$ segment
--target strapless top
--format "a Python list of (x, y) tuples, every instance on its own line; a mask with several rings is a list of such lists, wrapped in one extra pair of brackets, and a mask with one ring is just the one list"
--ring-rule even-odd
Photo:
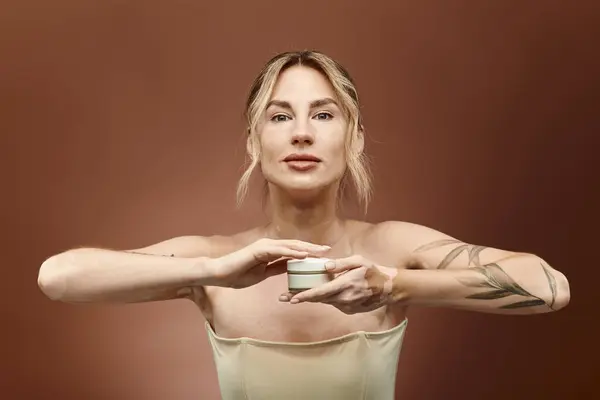
[(388, 330), (379, 332), (369, 332), (359, 331), (335, 338), (316, 342), (274, 342), (248, 338), (221, 338), (215, 332), (207, 321), (206, 327), (217, 371), (222, 400), (267, 400), (271, 399), (292, 400), (296, 399), (327, 400), (394, 400), (397, 366), (407, 322), (406, 318), (398, 325)]

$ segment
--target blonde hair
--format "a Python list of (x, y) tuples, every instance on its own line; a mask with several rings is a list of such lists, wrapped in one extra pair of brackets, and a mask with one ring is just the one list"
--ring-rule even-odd
[[(347, 170), (355, 188), (358, 200), (363, 206), (366, 213), (372, 194), (371, 176), (367, 163), (367, 159), (363, 151), (356, 151), (355, 141), (362, 139), (364, 133), (357, 92), (353, 80), (343, 66), (330, 57), (317, 51), (300, 51), (298, 52), (285, 52), (277, 55), (267, 62), (251, 87), (246, 106), (245, 115), (250, 143), (249, 148), (249, 164), (238, 182), (237, 193), (237, 203), (239, 208), (247, 194), (250, 178), (260, 159), (260, 147), (256, 132), (256, 127), (269, 101), (278, 77), (285, 70), (293, 66), (305, 66), (313, 68), (323, 74), (331, 84), (340, 102), (340, 106), (348, 121), (348, 133), (345, 145), (347, 158)], [(341, 192), (345, 189), (349, 175), (345, 173), (340, 186)]]

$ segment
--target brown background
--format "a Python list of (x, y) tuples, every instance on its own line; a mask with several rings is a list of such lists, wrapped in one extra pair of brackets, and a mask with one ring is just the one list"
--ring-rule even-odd
[(4, 0), (0, 18), (0, 128), (2, 139), (3, 220), (3, 286), (0, 378), (2, 399), (218, 399), (217, 380), (199, 313), (185, 301), (123, 306), (74, 306), (49, 302), (35, 286), (38, 266), (49, 255), (80, 244), (130, 248), (185, 234), (232, 233), (263, 221), (256, 183), (244, 209), (234, 212), (235, 185), (244, 160), (242, 109), (247, 88), (263, 63), (278, 51), (316, 47), (337, 58), (351, 71), (359, 87), (374, 166), (376, 195), (367, 220), (398, 219), (429, 225), (470, 242), (537, 253), (570, 277), (573, 300), (568, 308), (554, 315), (512, 317), (440, 310), (413, 310), (399, 369), (398, 399), (558, 399), (599, 397), (597, 363), (600, 352), (596, 335), (598, 279), (598, 178), (596, 138), (599, 127), (598, 94), (600, 13), (597, 1), (419, 1), (381, 2), (250, 2), (209, 4), (199, 1)]

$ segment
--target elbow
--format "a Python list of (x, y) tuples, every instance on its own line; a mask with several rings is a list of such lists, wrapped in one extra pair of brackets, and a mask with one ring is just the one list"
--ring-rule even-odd
[(543, 274), (540, 274), (539, 280), (540, 288), (548, 293), (544, 296), (544, 300), (552, 312), (553, 311), (558, 311), (568, 306), (570, 302), (570, 284), (564, 273), (555, 269), (545, 260), (538, 256), (537, 258), (539, 261), (543, 270)]
[(556, 279), (556, 283), (557, 291), (556, 296), (555, 303), (553, 308), (557, 311), (566, 307), (570, 302), (570, 285), (568, 280), (565, 275), (557, 271), (555, 273)]
[(63, 300), (65, 293), (66, 283), (65, 268), (63, 260), (64, 255), (55, 255), (45, 260), (40, 267), (37, 280), (38, 287), (45, 296), (52, 300), (59, 301)]

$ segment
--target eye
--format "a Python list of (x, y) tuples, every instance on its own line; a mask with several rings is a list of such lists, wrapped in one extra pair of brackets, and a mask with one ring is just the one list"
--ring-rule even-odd
[(274, 115), (271, 119), (271, 121), (278, 122), (283, 122), (289, 119), (289, 117), (283, 114), (276, 114), (278, 115)]
[(317, 114), (316, 114), (315, 118), (321, 120), (325, 120), (333, 118), (333, 116), (331, 113), (325, 112), (321, 112)]

